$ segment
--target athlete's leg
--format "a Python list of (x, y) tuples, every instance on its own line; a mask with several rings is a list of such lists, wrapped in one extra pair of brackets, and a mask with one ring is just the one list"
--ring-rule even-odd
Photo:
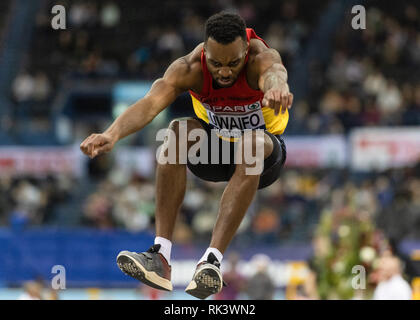
[[(250, 174), (249, 169), (255, 167), (255, 164), (250, 164), (244, 161), (235, 165), (235, 170), (226, 187), (223, 193), (216, 222), (214, 227), (210, 246), (200, 260), (192, 280), (184, 291), (200, 299), (205, 299), (210, 295), (221, 291), (222, 287), (222, 275), (220, 269), (220, 263), (223, 257), (223, 254), (231, 241), (237, 230), (258, 188), (260, 177), (262, 170), (257, 174)], [(252, 136), (244, 136), (239, 143), (242, 146), (238, 148), (237, 159), (240, 155), (244, 159), (244, 145), (252, 146), (253, 155), (258, 163), (262, 166), (264, 159), (268, 158), (273, 150), (273, 140), (266, 134), (262, 135), (256, 135), (254, 131)], [(255, 152), (258, 146), (264, 145), (264, 152)]]
[[(178, 146), (189, 148), (187, 139), (189, 130), (198, 128), (202, 128), (199, 121), (191, 118), (185, 118), (172, 121), (168, 129), (173, 130), (173, 134), (168, 135), (169, 138), (164, 142), (164, 146), (161, 150), (165, 153), (165, 148), (174, 146), (175, 154), (174, 159), (167, 159), (172, 163), (158, 163), (156, 176), (157, 184), (156, 196), (157, 200), (156, 219), (156, 233), (155, 244), (146, 251), (140, 253), (125, 251), (120, 252), (117, 257), (117, 263), (120, 269), (125, 273), (152, 287), (163, 290), (171, 291), (173, 289), (171, 279), (170, 253), (172, 244), (171, 240), (177, 214), (183, 200), (186, 184), (186, 164), (182, 164), (179, 160), (180, 156), (177, 151), (183, 149)], [(187, 135), (179, 134), (184, 129)]]
[(171, 240), (176, 220), (176, 218), (183, 201), (186, 189), (186, 164), (180, 162), (180, 157), (179, 150), (183, 150), (181, 144), (187, 145), (186, 151), (194, 142), (183, 141), (187, 138), (180, 135), (180, 129), (185, 130), (180, 126), (187, 125), (186, 131), (187, 135), (192, 129), (203, 129), (199, 121), (192, 118), (183, 118), (173, 120), (170, 124), (168, 129), (173, 131), (176, 135), (169, 135), (169, 138), (163, 143), (167, 144), (161, 151), (170, 150), (171, 144), (176, 146), (176, 164), (157, 164), (156, 175), (156, 205), (155, 220), (156, 236)]
[[(250, 174), (248, 169), (255, 166), (255, 164), (248, 164), (243, 160), (241, 164), (237, 164), (233, 176), (229, 181), (224, 191), (222, 196), (216, 221), (213, 231), (210, 247), (218, 249), (223, 254), (234, 236), (244, 216), (254, 197), (259, 185), (260, 174)], [(243, 146), (252, 143), (252, 149), (255, 156), (263, 156), (261, 155), (255, 155), (256, 146), (259, 142), (264, 144), (264, 149), (263, 158), (258, 159), (259, 162), (269, 157), (273, 149), (273, 140), (266, 134), (262, 137), (254, 134), (251, 142), (245, 137), (238, 143), (242, 143), (242, 147), (237, 150), (242, 151), (242, 159), (244, 159), (243, 151), (246, 150)]]

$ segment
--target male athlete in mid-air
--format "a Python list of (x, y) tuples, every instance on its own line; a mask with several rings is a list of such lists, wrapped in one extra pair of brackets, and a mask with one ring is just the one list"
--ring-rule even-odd
[[(251, 29), (247, 28), (242, 18), (235, 14), (223, 12), (212, 16), (206, 21), (204, 43), (199, 44), (191, 53), (174, 61), (168, 68), (162, 77), (154, 82), (149, 92), (120, 115), (104, 133), (90, 135), (81, 144), (81, 150), (91, 158), (110, 151), (117, 141), (145, 127), (163, 110), (173, 103), (182, 92), (189, 91), (196, 117), (171, 120), (169, 127), (174, 133), (165, 140), (163, 150), (169, 150), (172, 145), (184, 145), (187, 151), (194, 143), (185, 140), (185, 135), (180, 134), (181, 125), (186, 124), (187, 133), (195, 129), (203, 129), (208, 136), (215, 134), (228, 145), (234, 160), (249, 142), (255, 150), (257, 145), (263, 145), (263, 152), (256, 156), (263, 165), (263, 171), (258, 174), (247, 174), (250, 164), (245, 161), (233, 161), (226, 163), (179, 161), (181, 154), (177, 150), (176, 163), (162, 163), (158, 161), (156, 172), (156, 206), (155, 219), (156, 237), (153, 245), (145, 252), (138, 253), (126, 251), (119, 252), (116, 262), (122, 271), (152, 287), (172, 291), (170, 258), (172, 245), (171, 241), (177, 214), (182, 204), (186, 189), (186, 166), (197, 176), (207, 181), (227, 181), (221, 200), (209, 247), (199, 261), (192, 280), (186, 288), (186, 292), (202, 300), (222, 290), (223, 283), (220, 266), (224, 253), (236, 232), (257, 190), (268, 186), (278, 178), (286, 156), (286, 150), (281, 136), (288, 122), (288, 110), (292, 104), (293, 98), (287, 83), (287, 72), (277, 51), (271, 48)], [(228, 133), (238, 128), (241, 132), (251, 132), (250, 138), (225, 135), (227, 129)], [(208, 158), (216, 151), (210, 145)], [(255, 132), (264, 132), (260, 136)]]

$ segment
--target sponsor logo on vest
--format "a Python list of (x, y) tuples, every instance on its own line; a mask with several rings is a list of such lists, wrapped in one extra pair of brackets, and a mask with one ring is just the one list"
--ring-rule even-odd
[(246, 105), (226, 106), (213, 106), (209, 104), (205, 103), (201, 103), (208, 111), (216, 113), (242, 113), (257, 110), (261, 108), (261, 105), (259, 101), (254, 103)]
[(255, 104), (248, 105), (248, 109), (250, 110), (254, 110), (259, 108), (260, 107), (259, 103), (253, 103)]

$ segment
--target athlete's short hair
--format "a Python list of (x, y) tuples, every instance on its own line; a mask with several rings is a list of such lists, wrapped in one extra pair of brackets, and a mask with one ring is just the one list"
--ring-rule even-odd
[(209, 17), (205, 24), (205, 43), (210, 36), (219, 43), (223, 44), (227, 44), (231, 43), (239, 36), (245, 41), (247, 40), (246, 29), (246, 24), (242, 17), (237, 14), (226, 12), (220, 12)]

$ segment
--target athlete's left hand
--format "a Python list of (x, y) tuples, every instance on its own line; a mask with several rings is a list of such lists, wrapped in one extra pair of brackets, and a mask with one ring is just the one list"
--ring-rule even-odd
[(276, 116), (279, 114), (280, 108), (283, 115), (287, 109), (290, 109), (293, 102), (293, 94), (289, 92), (289, 87), (287, 83), (284, 83), (281, 87), (277, 88), (272, 88), (265, 92), (264, 97), (262, 101), (262, 105), (273, 109)]

